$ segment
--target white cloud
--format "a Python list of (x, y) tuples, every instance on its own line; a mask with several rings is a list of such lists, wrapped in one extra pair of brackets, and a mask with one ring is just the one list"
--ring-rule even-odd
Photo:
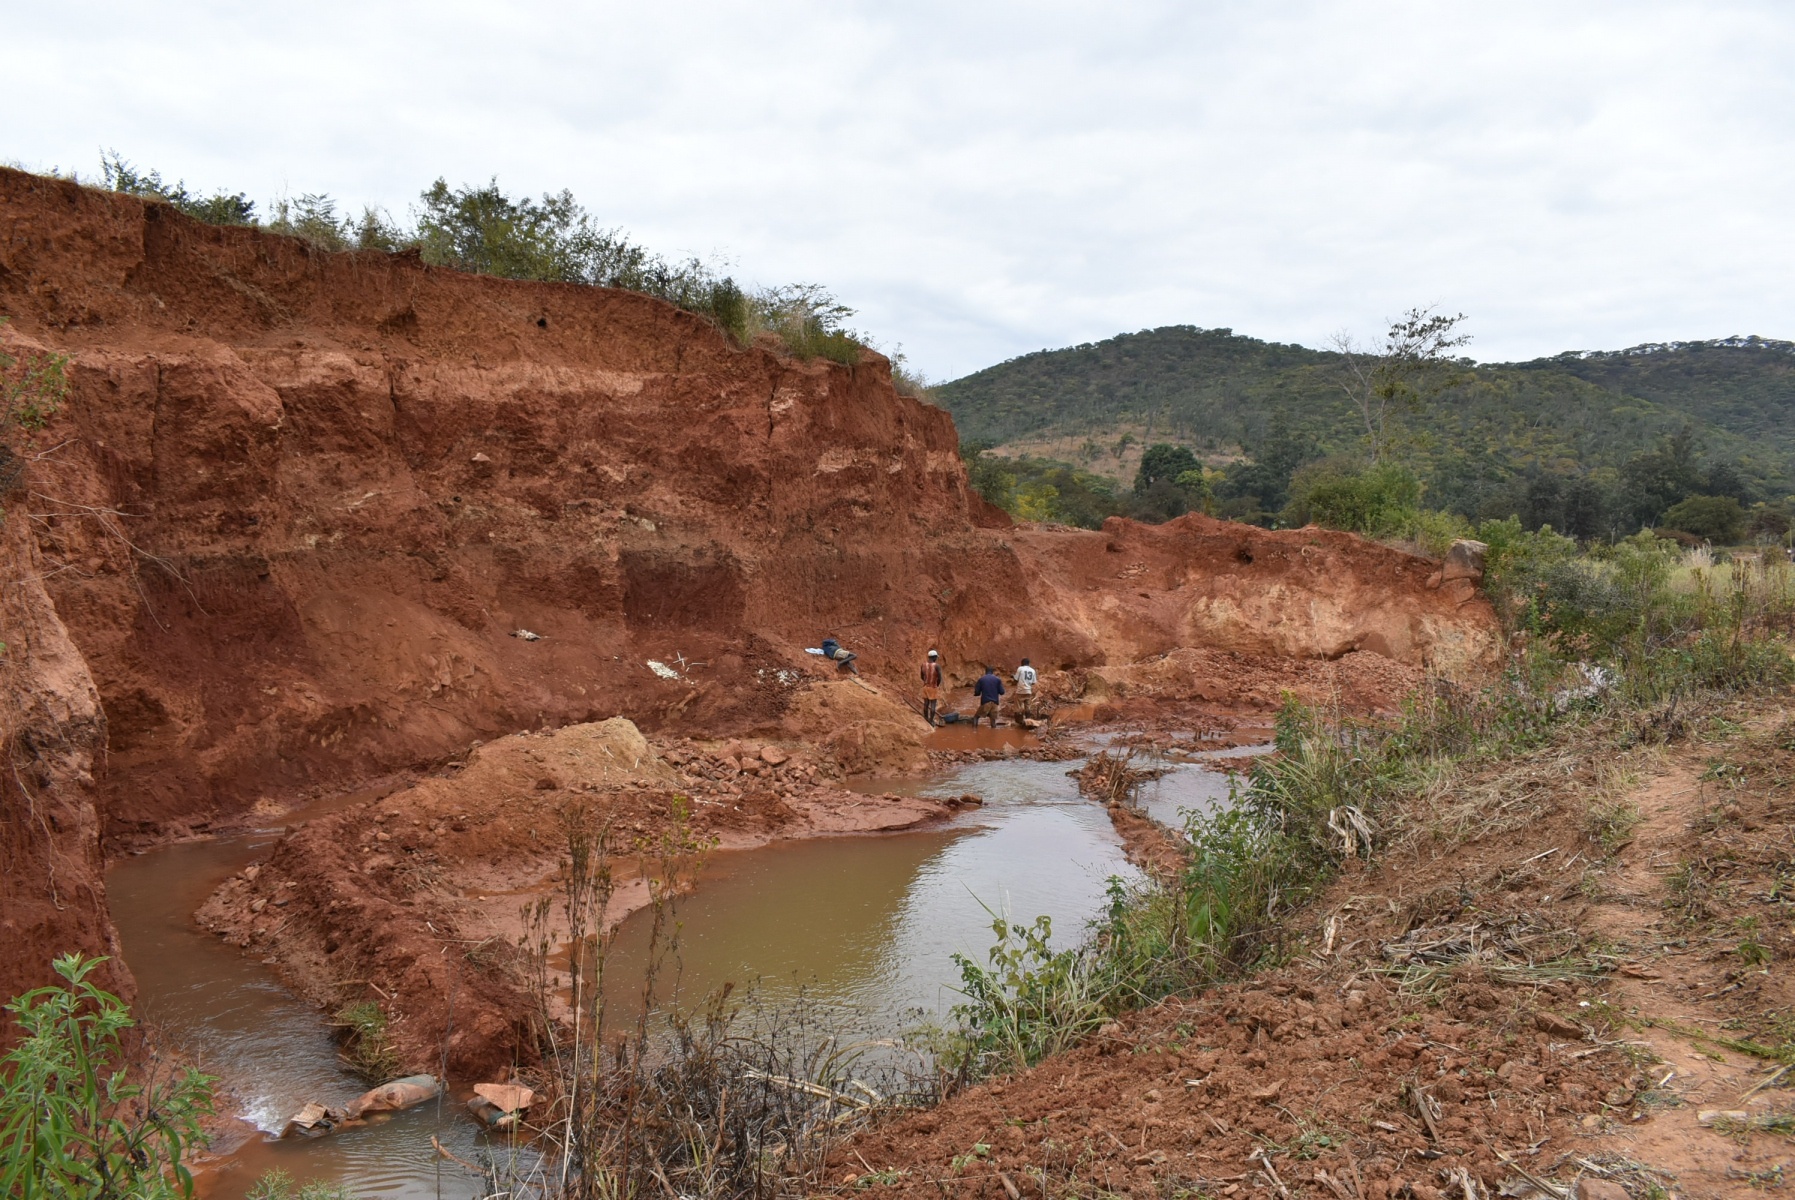
[(1366, 332), (1407, 305), (1433, 301), (1470, 312), (1480, 357), (1508, 358), (1674, 337), (1795, 333), (1795, 75), (1795, 10), (1780, 2), (1445, 5), (1419, 0), (1205, 3), (974, 3), (352, 4), (325, 0), (295, 9), (216, 3), (7, 5), (9, 60), (0, 99), (10, 117), (0, 156), (91, 171), (102, 145), (203, 188), (321, 192), (401, 210), (436, 175), (467, 183), (495, 174), (511, 190), (571, 189), (598, 214), (661, 250), (727, 254), (757, 281), (822, 280), (861, 310), (863, 327), (942, 378), (1022, 352), (1165, 323), (1197, 323), (1314, 344), (1344, 325)]

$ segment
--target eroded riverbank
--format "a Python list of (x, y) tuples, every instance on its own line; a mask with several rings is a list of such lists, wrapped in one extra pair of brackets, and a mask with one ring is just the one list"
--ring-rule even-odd
[[(1137, 877), (1105, 810), (1079, 796), (1069, 762), (1015, 757), (962, 763), (922, 776), (861, 780), (835, 803), (891, 813), (935, 813), (922, 829), (791, 838), (712, 852), (694, 891), (679, 903), (680, 943), (663, 999), (689, 1005), (726, 983), (753, 990), (770, 1007), (804, 999), (846, 1036), (892, 1036), (922, 1021), (944, 1019), (957, 999), (955, 953), (982, 961), (991, 940), (991, 913), (1051, 917), (1060, 940), (1075, 940), (1103, 904), (1108, 879)], [(143, 1009), (169, 1039), (221, 1076), (230, 1115), (241, 1120), (244, 1138), (205, 1173), (203, 1189), (220, 1200), (235, 1200), (268, 1168), (341, 1182), (359, 1194), (405, 1197), (473, 1195), (476, 1181), (432, 1149), (433, 1135), (465, 1160), (508, 1147), (484, 1136), (459, 1103), (473, 1079), (450, 1074), (451, 1092), (442, 1102), (315, 1141), (266, 1141), (305, 1100), (342, 1101), (365, 1085), (341, 1065), (324, 1010), (295, 996), (274, 976), (274, 954), (246, 954), (195, 924), (190, 915), (252, 862), (267, 862), (282, 835), (267, 829), (221, 840), (167, 845), (117, 863), (109, 876), (129, 960), (139, 973)], [(607, 970), (622, 1013), (639, 993), (649, 922), (625, 917)], [(318, 820), (328, 827), (393, 799), (366, 797), (349, 809), (322, 806)], [(261, 909), (280, 922), (303, 920), (302, 897)], [(522, 895), (495, 896), (483, 887), (475, 893), (509, 913), (522, 907)], [(443, 938), (438, 954), (465, 953), (466, 943)], [(284, 944), (282, 931), (255, 940), (265, 950)], [(268, 879), (277, 899), (302, 889)], [(983, 799), (977, 808), (948, 805), (968, 794)], [(404, 1021), (403, 995), (394, 991), (393, 1018)]]

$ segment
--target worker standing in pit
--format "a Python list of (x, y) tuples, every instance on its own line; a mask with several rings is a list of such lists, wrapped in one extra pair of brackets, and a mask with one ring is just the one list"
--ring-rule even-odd
[(1031, 666), (1029, 658), (1024, 657), (1015, 674), (1015, 680), (1021, 719), (1033, 719), (1032, 703), (1038, 679), (1037, 671)]
[(973, 719), (973, 725), (976, 730), (980, 718), (987, 718), (992, 729), (998, 728), (998, 708), (1000, 699), (1005, 693), (1004, 685), (992, 666), (986, 665), (984, 674), (974, 683), (974, 690), (979, 703)]
[(937, 723), (937, 713), (942, 681), (942, 674), (938, 652), (934, 649), (930, 649), (920, 672), (923, 689), (923, 712), (926, 720), (933, 728)]

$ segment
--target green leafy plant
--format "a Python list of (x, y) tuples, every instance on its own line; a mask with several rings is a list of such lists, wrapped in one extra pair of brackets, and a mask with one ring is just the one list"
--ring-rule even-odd
[(192, 1178), (182, 1161), (188, 1150), (203, 1143), (201, 1119), (212, 1112), (211, 1078), (188, 1067), (163, 1080), (126, 1068), (120, 1035), (134, 1024), (125, 1003), (88, 980), (103, 961), (71, 954), (54, 959), (54, 969), (64, 982), (22, 994), (5, 1006), (24, 1034), (19, 1044), (0, 1062), (0, 1197), (84, 1197), (159, 1200), (192, 1195)]
[(965, 1044), (958, 1053), (959, 1065), (973, 1079), (995, 1070), (1020, 1070), (1069, 1047), (1110, 1018), (1109, 988), (1104, 985), (1093, 948), (1079, 947), (1057, 950), (1051, 948), (1051, 919), (1043, 914), (1026, 925), (992, 913), (992, 928), (997, 938), (984, 965), (957, 953), (953, 959), (960, 971), (963, 1001), (951, 1010)]

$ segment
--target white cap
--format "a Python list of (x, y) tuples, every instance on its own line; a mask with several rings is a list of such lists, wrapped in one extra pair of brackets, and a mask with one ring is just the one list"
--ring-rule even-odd
[(934, 649), (928, 650), (928, 657), (935, 658), (939, 656), (937, 651)]

